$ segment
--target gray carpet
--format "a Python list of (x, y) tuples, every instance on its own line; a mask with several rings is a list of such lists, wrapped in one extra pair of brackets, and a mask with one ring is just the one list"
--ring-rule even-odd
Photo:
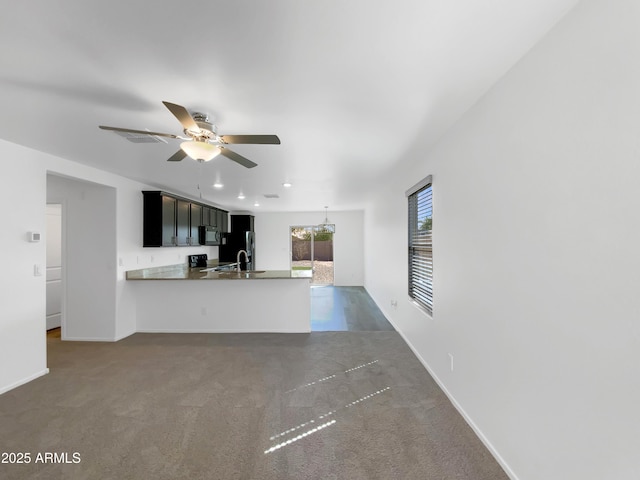
[[(0, 464), (0, 478), (7, 479), (380, 479), (507, 479), (503, 471), (469, 428), (396, 332), (329, 332), (297, 334), (137, 334), (115, 344), (63, 342), (49, 339), (50, 374), (0, 396), (0, 452), (30, 452), (32, 463), (19, 465)], [(47, 452), (79, 454), (80, 463), (35, 463), (36, 455)]]

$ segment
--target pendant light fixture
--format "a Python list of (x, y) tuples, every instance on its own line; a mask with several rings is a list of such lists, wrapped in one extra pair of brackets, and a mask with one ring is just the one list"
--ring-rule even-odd
[(334, 233), (335, 233), (335, 224), (330, 223), (329, 219), (328, 218), (328, 206), (325, 206), (325, 217), (324, 222), (317, 226), (327, 232)]

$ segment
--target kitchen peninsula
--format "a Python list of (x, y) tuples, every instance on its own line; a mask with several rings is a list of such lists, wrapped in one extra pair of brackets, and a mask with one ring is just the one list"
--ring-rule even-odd
[(310, 278), (293, 277), (288, 270), (245, 271), (239, 272), (232, 270), (220, 271), (214, 268), (192, 268), (183, 264), (128, 271), (125, 277), (134, 284), (133, 292), (137, 305), (136, 310), (137, 332), (190, 333), (253, 333), (257, 332), (298, 333), (310, 332)]

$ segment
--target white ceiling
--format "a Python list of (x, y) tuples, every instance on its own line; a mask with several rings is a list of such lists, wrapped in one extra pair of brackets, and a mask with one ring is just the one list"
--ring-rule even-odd
[[(140, 1), (39, 0), (13, 3), (0, 15), (0, 138), (122, 175), (163, 189), (212, 202), (232, 210), (270, 211), (339, 210), (363, 208), (367, 186), (395, 165), (418, 135), (433, 143), (579, 0), (398, 0), (394, 2), (363, 0)], [(205, 112), (214, 118), (221, 134), (278, 134), (282, 145), (236, 145), (231, 148), (260, 165), (248, 170), (221, 156), (203, 165), (188, 159), (178, 163), (165, 161), (179, 148), (179, 140), (168, 139), (169, 144), (134, 144), (111, 132), (98, 129), (98, 124), (181, 134), (179, 121), (161, 104), (163, 100), (183, 105), (189, 110)], [(211, 188), (215, 180), (224, 183), (222, 191)], [(279, 193), (280, 199), (265, 199), (262, 194)], [(284, 180), (294, 183), (289, 190), (282, 186)], [(239, 190), (246, 194), (246, 200), (237, 200)]]

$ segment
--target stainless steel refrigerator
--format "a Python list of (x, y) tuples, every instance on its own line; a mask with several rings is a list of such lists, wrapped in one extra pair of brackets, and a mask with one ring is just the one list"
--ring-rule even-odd
[(248, 262), (245, 261), (244, 255), (241, 255), (241, 270), (255, 270), (255, 235), (253, 231), (243, 231), (239, 232), (223, 233), (219, 248), (219, 262), (237, 262), (237, 255), (240, 250), (244, 250), (247, 252)]

